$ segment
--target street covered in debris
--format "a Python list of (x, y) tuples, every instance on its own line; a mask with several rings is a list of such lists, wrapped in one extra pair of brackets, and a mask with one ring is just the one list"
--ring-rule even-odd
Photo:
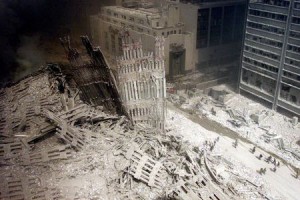
[[(265, 162), (264, 159), (271, 155), (258, 147), (255, 153), (250, 152), (254, 145), (248, 142), (240, 141), (235, 149), (233, 145), (235, 141), (231, 134), (229, 134), (225, 131), (226, 127), (221, 127), (222, 129), (220, 132), (220, 125), (212, 120), (209, 128), (206, 123), (206, 129), (200, 125), (207, 121), (196, 118), (188, 113), (177, 108), (171, 103), (169, 103), (168, 117), (167, 122), (168, 126), (173, 128), (174, 133), (183, 136), (184, 139), (196, 146), (202, 144), (207, 140), (213, 142), (215, 138), (220, 138), (212, 152), (212, 156), (219, 156), (225, 159), (229, 159), (225, 162), (232, 162), (235, 169), (230, 172), (223, 165), (216, 166), (217, 174), (227, 180), (232, 180), (232, 176), (239, 177), (231, 173), (234, 171), (239, 175), (240, 180), (252, 180), (256, 178), (257, 182), (267, 187), (271, 194), (278, 195), (276, 199), (298, 199), (298, 190), (300, 182), (299, 179), (295, 179), (296, 171), (288, 165), (281, 164), (281, 166), (277, 168), (276, 172), (271, 171), (275, 164)], [(261, 175), (257, 172), (262, 168), (266, 168), (267, 170), (266, 174)], [(241, 188), (242, 193), (250, 194), (249, 190), (246, 186)], [(258, 158), (261, 153), (265, 157), (260, 160)]]

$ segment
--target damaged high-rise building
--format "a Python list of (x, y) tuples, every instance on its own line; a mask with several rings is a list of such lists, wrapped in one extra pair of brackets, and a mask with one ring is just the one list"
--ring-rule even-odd
[(242, 60), (239, 89), (241, 93), (246, 93), (256, 97), (265, 101), (275, 109), (279, 109), (300, 115), (300, 9), (300, 1), (296, 0), (254, 0), (249, 2)]
[(126, 108), (129, 115), (134, 123), (140, 123), (149, 125), (160, 130), (164, 130), (165, 118), (165, 113), (166, 83), (165, 78), (164, 55), (164, 37), (157, 37), (155, 41), (155, 52), (144, 52), (141, 40), (137, 41), (132, 41), (128, 31), (124, 31), (122, 35), (122, 43), (123, 55), (118, 60), (118, 76), (119, 88), (122, 100)]
[(93, 41), (97, 44), (99, 44), (104, 53), (112, 58), (112, 62), (116, 56), (123, 55), (121, 32), (125, 26), (133, 37), (140, 38), (146, 51), (154, 51), (155, 47), (154, 43), (157, 36), (161, 36), (165, 38), (164, 46), (165, 56), (166, 75), (175, 76), (195, 69), (195, 65), (196, 59), (194, 54), (196, 46), (194, 43), (194, 37), (193, 33), (185, 31), (184, 23), (180, 20), (180, 3), (177, 1), (167, 1), (164, 5), (158, 6), (150, 2), (141, 2), (136, 1), (129, 3), (123, 3), (123, 6), (112, 6), (102, 7), (100, 14), (91, 16), (91, 33)]

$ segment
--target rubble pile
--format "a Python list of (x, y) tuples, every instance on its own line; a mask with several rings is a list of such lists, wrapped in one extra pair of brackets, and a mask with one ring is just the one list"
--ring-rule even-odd
[[(195, 148), (177, 136), (148, 131), (146, 127), (132, 127), (127, 117), (105, 112), (102, 106), (94, 106), (83, 103), (80, 99), (77, 90), (69, 88), (64, 76), (56, 65), (49, 65), (47, 68), (7, 88), (1, 90), (0, 169), (1, 182), (0, 199), (216, 199), (238, 199), (242, 192), (238, 190), (238, 186), (222, 180), (216, 172), (215, 167), (219, 159), (210, 154), (206, 144)], [(250, 198), (263, 196), (257, 192), (255, 183), (244, 181), (242, 185), (247, 185)], [(262, 188), (262, 194), (266, 195), (266, 191)]]

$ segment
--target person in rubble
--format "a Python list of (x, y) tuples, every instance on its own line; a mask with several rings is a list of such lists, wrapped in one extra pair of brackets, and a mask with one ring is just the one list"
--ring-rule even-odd
[(295, 177), (297, 180), (300, 174), (300, 169), (296, 169), (296, 173)]
[(277, 167), (280, 167), (280, 162), (278, 160)]
[(235, 149), (238, 145), (238, 139), (236, 139), (234, 143), (234, 144)]
[(266, 161), (268, 163), (272, 160), (272, 156), (269, 156)]
[(268, 169), (264, 168), (263, 173), (266, 174), (266, 170)]
[(250, 148), (251, 152), (252, 153), (254, 154), (256, 150), (256, 149), (255, 145), (251, 150)]
[(260, 161), (263, 156), (261, 153), (258, 158)]

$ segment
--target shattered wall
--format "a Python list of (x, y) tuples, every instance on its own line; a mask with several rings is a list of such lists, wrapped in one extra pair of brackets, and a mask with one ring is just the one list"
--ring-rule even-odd
[(73, 67), (66, 66), (62, 66), (62, 72), (68, 76), (76, 85), (81, 92), (80, 95), (81, 99), (85, 102), (91, 104), (104, 106), (105, 109), (114, 113), (122, 114), (126, 114), (120, 99), (119, 93), (116, 84), (115, 78), (102, 53), (100, 48), (94, 48), (90, 42), (88, 37), (85, 36), (81, 37), (84, 46), (85, 46), (89, 59), (84, 58), (84, 56), (80, 55), (78, 51), (70, 46), (70, 39), (68, 38), (61, 39), (63, 45), (66, 51), (67, 57)]
[(155, 52), (149, 52), (147, 53), (143, 52), (143, 47), (141, 41), (132, 42), (128, 33), (123, 33), (123, 42), (122, 46), (123, 50), (123, 56), (118, 59), (118, 68), (119, 88), (123, 102), (127, 109), (130, 116), (134, 123), (141, 123), (148, 124), (156, 128), (164, 130), (165, 112), (166, 84), (165, 79), (164, 56), (164, 39), (161, 37), (157, 37), (155, 41)]

